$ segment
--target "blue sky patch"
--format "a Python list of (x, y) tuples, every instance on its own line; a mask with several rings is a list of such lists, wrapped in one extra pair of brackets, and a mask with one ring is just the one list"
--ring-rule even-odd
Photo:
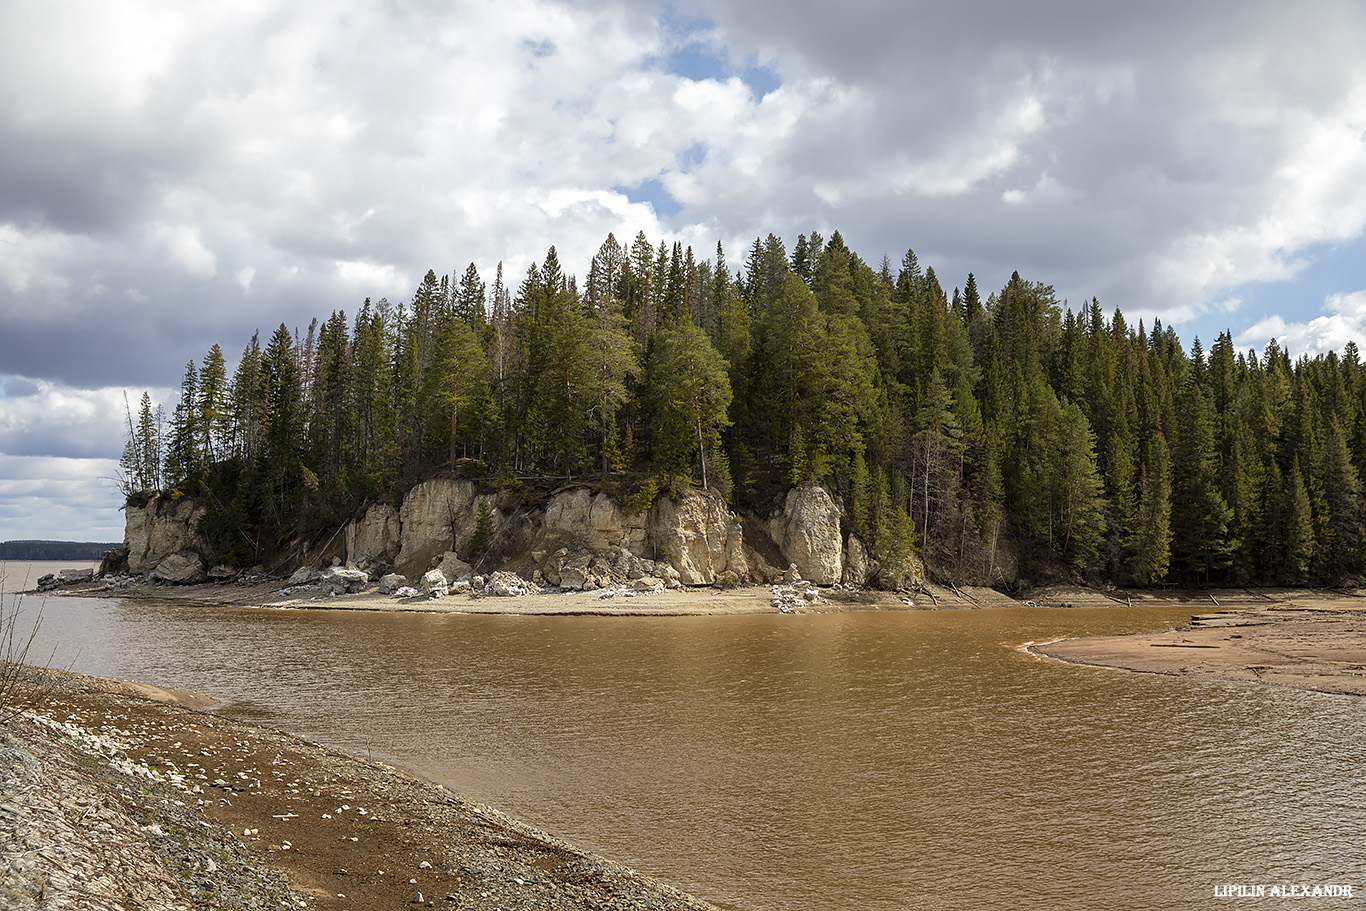
[[(1304, 323), (1327, 314), (1323, 304), (1331, 294), (1349, 294), (1366, 289), (1366, 238), (1358, 238), (1347, 243), (1321, 246), (1304, 251), (1299, 255), (1311, 261), (1296, 277), (1283, 281), (1246, 283), (1231, 290), (1230, 295), (1241, 298), (1242, 306), (1233, 314), (1219, 313), (1197, 319), (1182, 334), (1183, 341), (1197, 333), (1207, 350), (1220, 331), (1231, 328), (1235, 339), (1245, 329), (1270, 316), (1278, 315), (1288, 323)], [(1291, 351), (1293, 357), (1305, 352)]]
[(632, 187), (616, 186), (611, 189), (626, 196), (631, 203), (647, 203), (651, 205), (658, 216), (662, 218), (675, 216), (682, 210), (682, 206), (665, 188), (657, 178), (649, 178)]
[(535, 58), (543, 58), (552, 56), (557, 50), (556, 45), (550, 39), (546, 39), (539, 41), (533, 41), (530, 39), (524, 39), (521, 46), (523, 51)]
[(703, 18), (687, 20), (677, 17), (671, 7), (666, 5), (658, 20), (668, 49), (657, 62), (664, 71), (697, 81), (708, 80), (724, 81), (737, 76), (749, 88), (757, 101), (781, 86), (781, 80), (769, 64), (761, 64), (752, 54), (740, 67), (734, 64), (725, 45), (718, 46), (714, 43), (715, 23)]

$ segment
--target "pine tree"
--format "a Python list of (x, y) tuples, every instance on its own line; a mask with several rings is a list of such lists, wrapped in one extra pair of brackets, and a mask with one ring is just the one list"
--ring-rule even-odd
[(1131, 554), (1128, 573), (1135, 583), (1142, 586), (1155, 585), (1166, 576), (1170, 562), (1171, 527), (1171, 488), (1170, 463), (1165, 440), (1161, 434), (1156, 434), (1151, 440), (1147, 457), (1141, 469), (1137, 518), (1134, 530), (1128, 537), (1126, 548)]
[(700, 328), (685, 322), (661, 330), (648, 363), (646, 382), (656, 425), (653, 449), (657, 463), (668, 473), (690, 473), (694, 464), (699, 467), (704, 489), (714, 482), (726, 487), (724, 455), (720, 448), (720, 431), (729, 425), (728, 411), (732, 394), (724, 361)]
[(483, 431), (476, 419), (480, 409), (488, 400), (489, 392), (486, 358), (471, 323), (463, 320), (451, 321), (442, 328), (438, 347), (440, 368), (436, 396), (443, 404), (447, 413), (446, 455), (451, 465), (466, 452), (471, 441), (477, 442)]
[(597, 300), (587, 344), (588, 393), (598, 418), (602, 478), (605, 482), (611, 468), (612, 454), (617, 447), (615, 414), (627, 401), (627, 382), (638, 375), (639, 369), (627, 322), (615, 293), (608, 292)]
[(180, 397), (173, 412), (170, 437), (166, 447), (165, 472), (164, 482), (171, 488), (183, 488), (201, 479), (205, 466), (201, 445), (202, 435), (199, 424), (199, 393), (197, 368), (194, 361), (189, 361), (182, 380)]
[(227, 440), (229, 429), (228, 381), (224, 357), (221, 347), (216, 342), (205, 356), (199, 374), (198, 425), (202, 434), (201, 448), (209, 465), (215, 464), (226, 456)]
[(487, 323), (486, 294), (486, 287), (479, 274), (475, 264), (471, 262), (461, 277), (453, 302), (454, 318), (468, 324), (476, 334), (482, 333)]
[(1308, 495), (1297, 457), (1286, 480), (1282, 506), (1285, 516), (1284, 563), (1281, 569), (1283, 582), (1299, 585), (1307, 582), (1315, 551), (1314, 523)]
[(1055, 536), (1055, 549), (1065, 565), (1078, 572), (1086, 570), (1095, 554), (1102, 535), (1102, 485), (1095, 462), (1094, 439), (1084, 415), (1076, 403), (1066, 402), (1060, 408), (1058, 432), (1058, 460), (1055, 472), (1055, 500), (1059, 514), (1059, 529)]
[(1232, 515), (1220, 490), (1213, 431), (1213, 417), (1196, 373), (1193, 369), (1187, 373), (1178, 399), (1179, 433), (1174, 445), (1173, 466), (1172, 554), (1175, 561), (1197, 582), (1208, 584), (1214, 573), (1228, 567), (1233, 544), (1227, 534)]
[(143, 391), (138, 418), (135, 422), (125, 396), (127, 427), (127, 436), (119, 466), (121, 490), (127, 495), (149, 490), (158, 490), (161, 486), (161, 443), (149, 393)]
[(1325, 437), (1323, 474), (1324, 496), (1328, 514), (1324, 527), (1324, 536), (1320, 550), (1323, 580), (1335, 584), (1354, 579), (1362, 572), (1363, 521), (1366, 517), (1366, 507), (1363, 503), (1362, 485), (1356, 468), (1351, 462), (1345, 437), (1336, 423), (1331, 422)]

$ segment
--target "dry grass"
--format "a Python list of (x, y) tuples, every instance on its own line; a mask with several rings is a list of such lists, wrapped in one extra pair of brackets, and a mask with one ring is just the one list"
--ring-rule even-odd
[(40, 602), (30, 622), (25, 618), (24, 599), (17, 593), (6, 593), (4, 575), (0, 570), (0, 724), (6, 724), (14, 718), (40, 704), (49, 687), (48, 678), (41, 670), (51, 663), (55, 650), (40, 667), (33, 665), (29, 659), (42, 622), (44, 603)]

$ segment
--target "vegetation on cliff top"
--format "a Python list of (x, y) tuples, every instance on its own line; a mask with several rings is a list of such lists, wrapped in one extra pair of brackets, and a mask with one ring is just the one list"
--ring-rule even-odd
[(780, 238), (756, 239), (741, 270), (732, 274), (719, 243), (714, 260), (697, 260), (690, 248), (606, 239), (582, 282), (564, 272), (554, 248), (512, 290), (499, 270), (490, 289), (472, 264), (459, 277), (427, 273), (410, 302), (365, 301), (352, 320), (338, 310), (300, 335), (282, 324), (263, 345), (253, 336), (230, 378), (220, 346), (188, 364), (173, 414), (156, 414), (147, 396), (130, 416), (122, 473), (126, 492), (167, 487), (196, 495), (208, 505), (207, 529), (227, 557), (248, 563), (282, 534), (335, 527), (367, 500), (392, 498), (434, 472), (476, 459), (489, 482), (514, 485), (521, 476), (596, 476), (626, 496), (691, 481), (718, 488), (745, 509), (767, 510), (789, 485), (818, 481), (843, 500), (852, 529), (883, 556), (918, 549), (935, 575), (989, 583), (1070, 575), (1125, 583), (1337, 583), (1363, 572), (1361, 466), (1366, 456), (1366, 373), (1356, 349), (1294, 362), (1273, 340), (1263, 353), (1236, 351), (1227, 332), (1206, 353), (1197, 338), (1186, 351), (1170, 327), (1129, 323), (1094, 300), (1074, 311), (1060, 304), (1051, 287), (1018, 276), (983, 300), (970, 273), (950, 294), (910, 250), (897, 266), (866, 264), (841, 238), (800, 235), (790, 255)]

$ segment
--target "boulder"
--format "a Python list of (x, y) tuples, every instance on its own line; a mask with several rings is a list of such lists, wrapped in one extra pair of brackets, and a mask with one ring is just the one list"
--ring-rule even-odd
[(91, 568), (70, 568), (60, 570), (57, 575), (58, 584), (64, 585), (92, 581), (94, 577), (94, 570)]
[(153, 579), (178, 584), (191, 584), (205, 581), (206, 575), (204, 563), (196, 553), (186, 551), (168, 555), (159, 561), (151, 573)]
[(308, 584), (318, 578), (319, 574), (314, 568), (307, 566), (299, 566), (291, 575), (286, 582), (286, 586), (296, 586)]
[(237, 569), (226, 564), (217, 564), (208, 570), (208, 577), (211, 581), (218, 582), (226, 582), (236, 578), (239, 574)]
[(424, 574), (421, 581), (421, 592), (433, 598), (440, 598), (448, 595), (448, 583), (444, 575), (438, 568)]
[(496, 570), (486, 581), (485, 590), (488, 594), (498, 596), (519, 596), (540, 594), (540, 590), (536, 585), (523, 579), (515, 574)]
[[(197, 532), (198, 524), (206, 510), (189, 497), (174, 498), (157, 493), (128, 498), (125, 505), (125, 533), (124, 548), (127, 552), (128, 571), (139, 575), (154, 571), (162, 561), (174, 554), (207, 552), (207, 548)], [(178, 561), (165, 572), (175, 574), (185, 567), (184, 561)]]
[(443, 558), (439, 568), (448, 581), (453, 581), (469, 575), (472, 569), (471, 565), (463, 560), (454, 552), (447, 552)]
[(326, 594), (337, 595), (358, 592), (368, 584), (369, 580), (368, 574), (361, 570), (336, 567), (331, 567), (322, 574), (321, 584)]
[(771, 518), (768, 524), (769, 534), (780, 550), (784, 559), (796, 565), (801, 577), (820, 585), (831, 585), (841, 581), (844, 567), (839, 508), (827, 492), (817, 484), (807, 484), (789, 491), (782, 509)]
[(407, 578), (401, 574), (395, 573), (391, 573), (382, 577), (379, 583), (378, 590), (380, 594), (388, 595), (393, 594), (402, 588), (407, 586)]
[(575, 590), (592, 589), (602, 587), (597, 578), (599, 574), (593, 571), (592, 566), (598, 559), (592, 550), (581, 546), (573, 549), (563, 548), (548, 557), (540, 569), (542, 577), (547, 584), (563, 588)]
[(98, 576), (125, 574), (129, 572), (128, 561), (128, 552), (126, 548), (120, 547), (104, 551), (98, 572)]

